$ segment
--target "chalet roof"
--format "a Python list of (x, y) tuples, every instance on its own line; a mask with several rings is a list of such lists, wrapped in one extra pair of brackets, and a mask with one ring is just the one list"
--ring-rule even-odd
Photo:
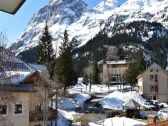
[(154, 63), (148, 67), (151, 69), (152, 68), (157, 68), (162, 69), (161, 66), (155, 63)]
[(0, 72), (5, 71), (31, 71), (32, 69), (25, 63), (14, 55), (15, 54), (9, 51), (10, 50), (3, 48), (5, 47), (0, 47)]
[[(55, 83), (48, 77), (43, 75), (41, 72), (36, 71), (32, 73), (24, 79), (23, 79), (21, 83), (24, 83), (22, 84), (29, 82), (27, 83), (34, 81), (36, 81), (32, 79), (36, 79), (37, 82), (39, 78), (41, 83), (41, 81), (45, 82), (46, 85), (44, 86), (48, 85), (46, 86), (51, 86)], [(37, 78), (34, 78), (35, 77)]]
[(140, 107), (140, 104), (135, 101), (132, 99), (130, 100), (126, 103), (124, 105), (125, 108), (128, 109), (136, 109)]
[(97, 63), (100, 64), (115, 64), (113, 65), (118, 64), (127, 64), (129, 63), (125, 60), (121, 60), (111, 61), (107, 61), (101, 60)]
[(13, 53), (7, 49), (3, 48), (5, 47), (0, 47), (0, 58), (1, 62), (5, 62), (18, 63), (24, 63), (24, 62), (15, 56), (14, 53)]
[(27, 64), (35, 71), (37, 71), (41, 73), (42, 75), (49, 78), (49, 73), (47, 67), (45, 65), (35, 64), (29, 64), (31, 63)]
[[(38, 74), (40, 77), (44, 79), (46, 83), (50, 84), (51, 82), (49, 78), (49, 75), (47, 69), (44, 65), (32, 64), (28, 64), (24, 62), (18, 58), (12, 53), (8, 50), (2, 47), (0, 47), (0, 85), (2, 88), (2, 85), (5, 86), (13, 85), (14, 86), (23, 86), (24, 82), (31, 78), (32, 78)], [(19, 88), (20, 90), (24, 88)], [(16, 88), (14, 87), (13, 91)], [(26, 89), (26, 84), (25, 87)], [(31, 82), (33, 82), (32, 80)]]

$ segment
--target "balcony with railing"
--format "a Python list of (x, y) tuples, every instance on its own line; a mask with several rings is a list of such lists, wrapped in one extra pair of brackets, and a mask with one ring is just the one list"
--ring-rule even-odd
[(41, 110), (37, 110), (29, 112), (29, 120), (30, 122), (39, 121), (43, 121), (46, 115), (49, 122), (49, 120), (53, 120), (56, 119), (57, 115), (57, 111), (53, 109), (48, 110), (45, 114), (45, 112)]

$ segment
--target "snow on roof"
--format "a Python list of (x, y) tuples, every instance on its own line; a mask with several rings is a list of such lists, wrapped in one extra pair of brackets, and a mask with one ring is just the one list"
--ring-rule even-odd
[(82, 104), (87, 100), (91, 98), (92, 97), (88, 94), (81, 93), (78, 93), (74, 94), (75, 98), (78, 103)]
[(7, 71), (2, 73), (1, 72), (0, 78), (0, 82), (1, 86), (3, 84), (15, 84), (13, 85), (18, 84), (21, 82), (32, 73), (30, 72), (16, 71)]
[(78, 104), (72, 99), (64, 97), (61, 97), (61, 98), (58, 103), (58, 107), (59, 109), (70, 110), (74, 109), (80, 106), (78, 105), (80, 104)]
[(27, 64), (33, 69), (36, 71), (40, 72), (41, 74), (49, 78), (49, 73), (47, 67), (45, 65), (37, 64), (29, 64), (31, 63)]
[(78, 77), (78, 82), (83, 82), (84, 78), (83, 80), (83, 77)]
[(95, 122), (97, 123), (91, 122), (90, 121), (89, 126), (143, 126), (147, 125), (143, 122), (142, 122), (132, 119), (124, 117), (112, 117), (114, 118), (110, 118), (103, 120)]
[(134, 91), (135, 92), (122, 92), (116, 91), (112, 93), (103, 98), (99, 103), (101, 104), (103, 108), (118, 110), (123, 110), (123, 105), (127, 102), (132, 99), (141, 105), (144, 106), (144, 104), (146, 100), (144, 98), (143, 99), (141, 95)]
[(107, 61), (101, 60), (97, 63), (100, 64), (115, 64), (113, 65), (118, 64), (127, 64), (129, 63), (125, 60), (121, 60), (111, 61)]

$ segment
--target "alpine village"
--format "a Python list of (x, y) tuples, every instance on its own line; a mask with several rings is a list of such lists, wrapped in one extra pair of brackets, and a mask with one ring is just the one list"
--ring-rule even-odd
[[(40, 7), (40, 9), (34, 13), (31, 19), (24, 28), (24, 29), (15, 42), (7, 46), (8, 36), (6, 32), (0, 31), (0, 126), (168, 126), (168, 0), (122, 0), (88, 0), (52, 0), (48, 0), (47, 4)], [(0, 0), (0, 10), (3, 14), (14, 17), (25, 7), (28, 1), (24, 0)], [(92, 1), (99, 1), (96, 5), (91, 7), (87, 4)], [(24, 16), (20, 20), (21, 23)]]

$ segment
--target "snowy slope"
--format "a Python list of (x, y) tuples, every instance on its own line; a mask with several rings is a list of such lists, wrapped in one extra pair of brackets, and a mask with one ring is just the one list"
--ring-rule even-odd
[[(106, 22), (105, 21), (111, 16), (111, 9), (116, 7), (116, 2), (114, 2), (115, 5), (112, 4), (110, 0), (107, 0), (105, 7), (104, 6), (105, 10), (100, 13), (99, 13), (98, 9), (96, 10), (88, 10), (87, 7), (86, 3), (82, 0), (52, 0), (47, 8), (47, 6), (46, 6), (39, 10), (39, 12), (33, 16), (33, 17), (27, 26), (25, 30), (18, 39), (17, 42), (12, 45), (11, 48), (14, 52), (18, 53), (38, 45), (38, 40), (43, 30), (46, 19), (48, 19), (49, 29), (54, 39), (54, 40), (53, 44), (55, 49), (57, 44), (59, 46), (60, 41), (62, 41), (63, 32), (67, 29), (69, 36), (70, 40), (74, 39), (79, 41), (78, 45), (80, 46), (84, 45), (87, 41), (94, 37), (104, 26), (99, 24)], [(47, 14), (48, 11), (48, 16)], [(57, 41), (58, 43), (55, 42)]]
[(106, 0), (101, 0), (99, 4), (95, 7), (93, 9), (97, 11), (102, 12), (109, 10), (111, 10), (117, 7), (118, 5), (118, 1), (116, 0), (108, 0), (104, 1)]
[[(168, 28), (168, 0), (128, 0), (121, 5), (118, 4), (118, 0), (101, 0), (99, 4), (92, 9), (88, 9), (86, 3), (82, 0), (51, 0), (49, 5), (42, 8), (36, 13), (28, 24), (24, 32), (20, 36), (17, 41), (17, 42), (12, 45), (11, 48), (16, 54), (18, 54), (23, 51), (27, 50), (38, 45), (38, 40), (43, 30), (46, 19), (48, 20), (49, 28), (50, 32), (53, 37), (53, 45), (55, 49), (59, 46), (62, 39), (64, 30), (67, 29), (69, 35), (69, 39), (77, 42), (77, 47), (80, 47), (84, 45), (97, 34), (104, 29), (111, 29), (116, 24), (127, 23), (135, 21), (142, 21), (140, 20), (151, 22), (155, 21), (160, 23), (166, 28)], [(114, 33), (108, 31), (110, 30), (106, 30), (110, 36)], [(151, 31), (149, 31), (149, 34), (152, 34)], [(147, 40), (148, 38), (143, 39)]]
[(114, 15), (117, 15), (121, 20), (119, 21), (130, 22), (139, 20), (143, 20), (151, 22), (154, 21), (162, 23), (163, 25), (167, 27), (168, 25), (167, 21), (166, 21), (168, 18), (168, 13), (167, 15), (168, 9), (168, 1), (166, 0), (128, 0), (118, 8), (115, 10)]

